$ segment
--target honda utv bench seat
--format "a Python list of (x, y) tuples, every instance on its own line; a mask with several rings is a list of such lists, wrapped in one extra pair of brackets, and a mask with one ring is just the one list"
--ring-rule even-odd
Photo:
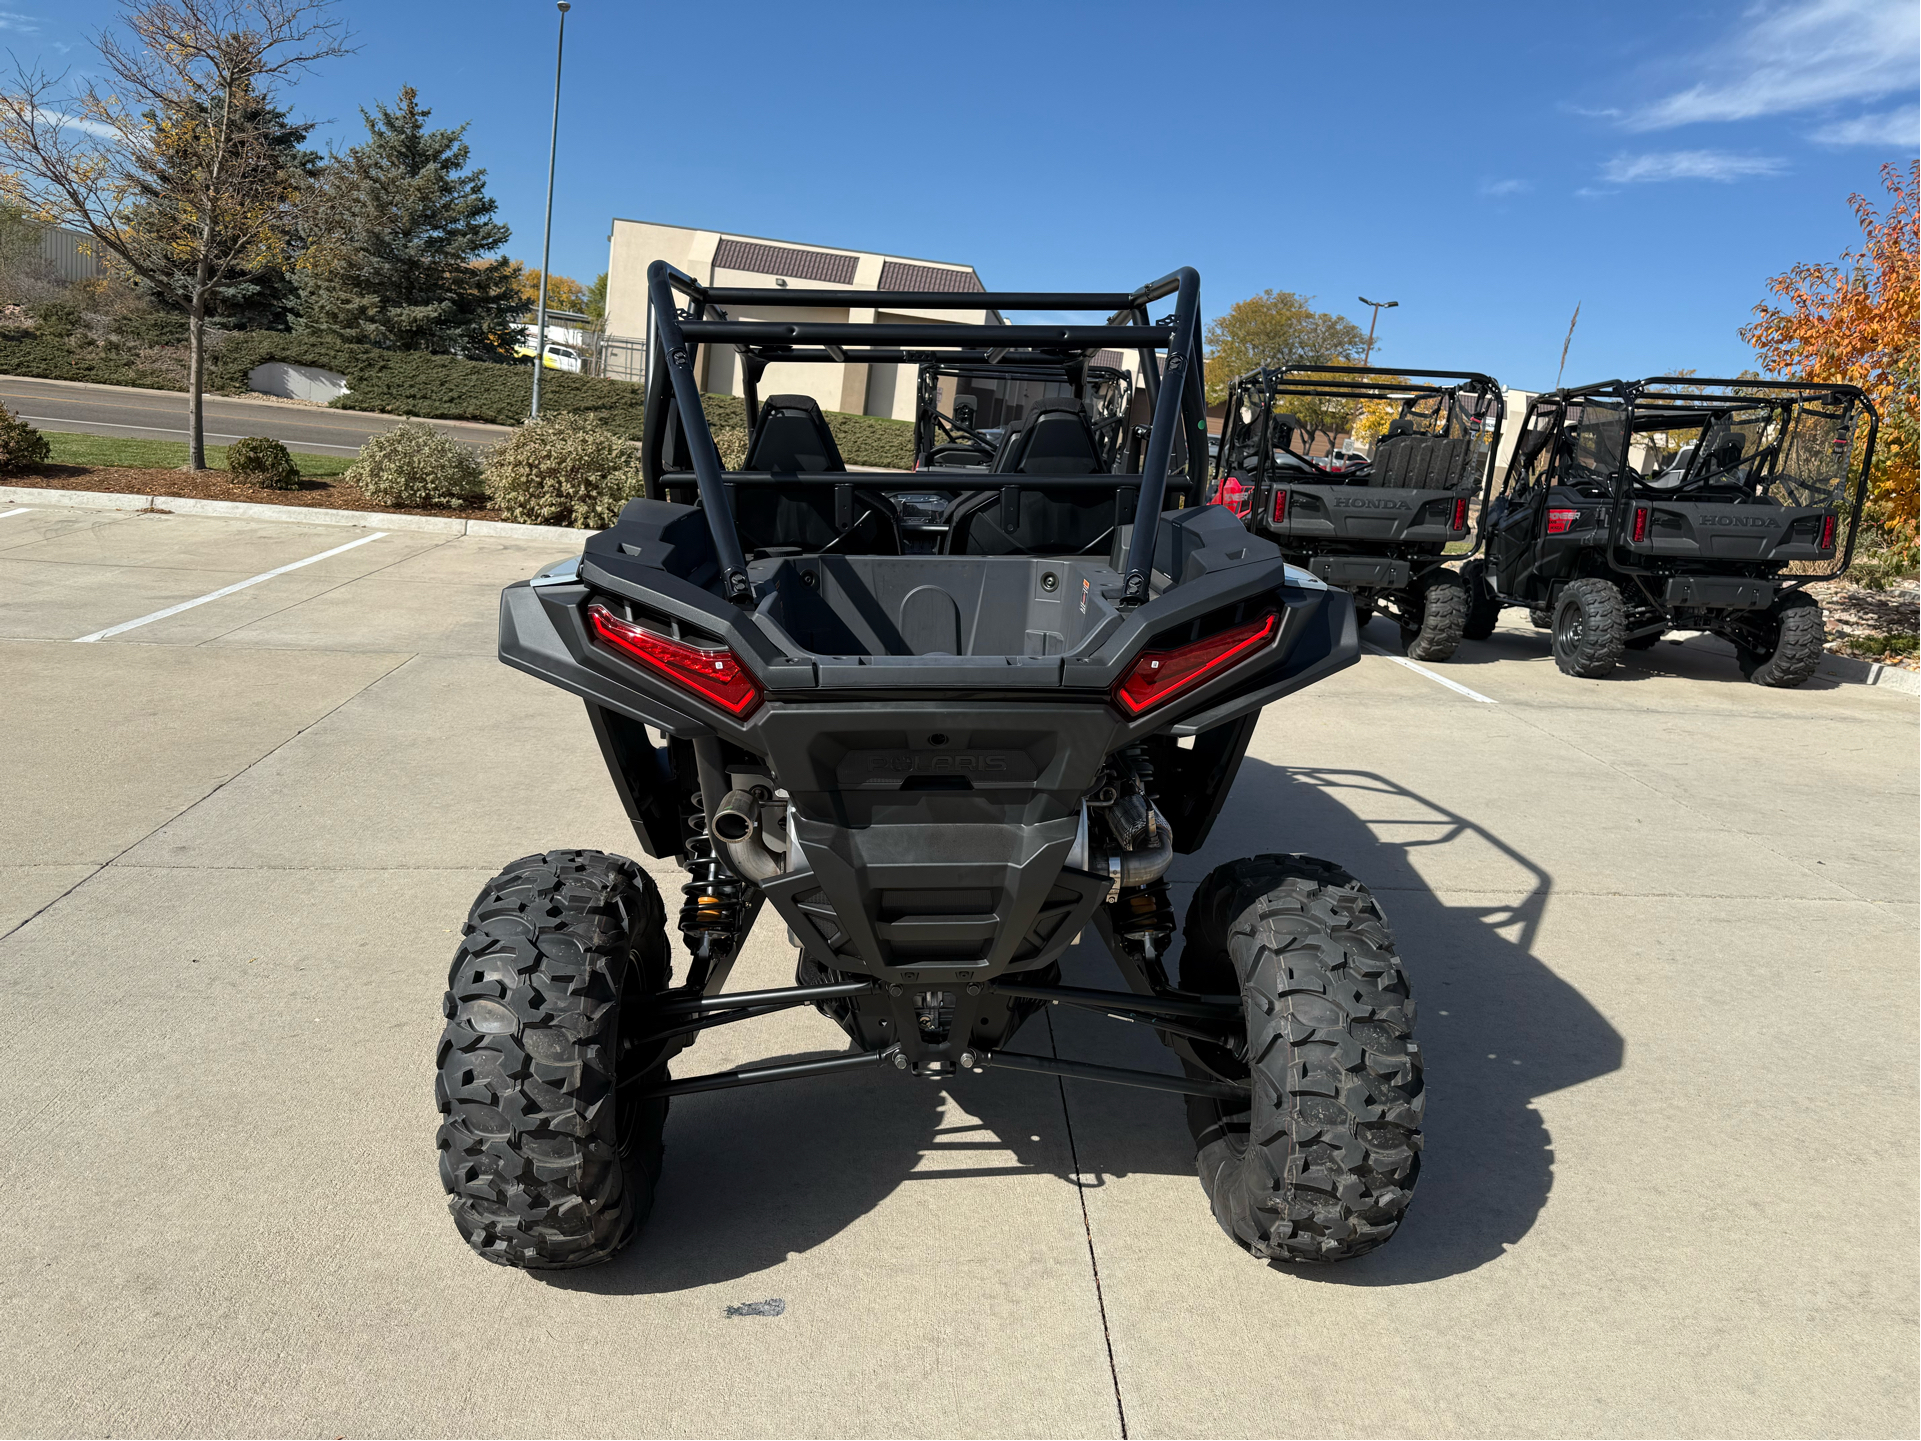
[(1412, 433), (1411, 429), (1395, 430), (1407, 422), (1396, 419), (1376, 448), (1370, 482), (1375, 487), (1454, 490), (1466, 474), (1472, 441), (1469, 437), (1448, 438)]
[[(1115, 498), (1093, 492), (1057, 490), (1050, 493), (1043, 483), (1037, 486), (1004, 484), (1002, 489), (962, 497), (951, 514), (952, 552), (991, 554), (1051, 552), (1080, 553), (1116, 524)], [(1102, 473), (1097, 441), (1083, 404), (1075, 398), (1058, 398), (1040, 401), (1031, 415), (1003, 435), (991, 470), (998, 476), (1081, 476)]]
[[(879, 493), (851, 489), (849, 495), (836, 495), (843, 487), (742, 485), (734, 487), (733, 508), (744, 546), (750, 550), (789, 546), (813, 552), (839, 539), (838, 549), (853, 553), (900, 554), (900, 524), (891, 504)], [(774, 395), (764, 402), (749, 442), (743, 470), (781, 474), (846, 473), (847, 467), (816, 400), (806, 395)]]

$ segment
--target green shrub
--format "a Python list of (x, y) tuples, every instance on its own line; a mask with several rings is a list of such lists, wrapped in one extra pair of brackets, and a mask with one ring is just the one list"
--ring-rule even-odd
[(233, 481), (276, 490), (291, 490), (299, 487), (300, 471), (284, 445), (276, 439), (265, 437), (247, 437), (232, 444), (227, 451), (227, 468)]
[(368, 440), (345, 477), (371, 499), (384, 504), (421, 508), (459, 508), (477, 505), (487, 493), (480, 460), (473, 451), (418, 420), (409, 420)]
[(639, 451), (587, 415), (549, 413), (520, 427), (509, 439), (488, 454), (485, 468), (488, 491), (506, 521), (600, 529), (611, 526), (625, 502), (642, 493)]
[(0, 475), (11, 475), (42, 464), (49, 460), (50, 446), (45, 436), (0, 405)]
[(1896, 580), (1913, 579), (1917, 576), (1917, 551), (1914, 545), (1903, 548), (1871, 548), (1858, 551), (1845, 578), (1869, 590), (1884, 591)]

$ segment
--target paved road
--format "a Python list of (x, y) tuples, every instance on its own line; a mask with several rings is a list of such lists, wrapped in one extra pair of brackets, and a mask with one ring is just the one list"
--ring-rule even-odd
[[(373, 534), (287, 523), (37, 509), (0, 519), (0, 1061), (13, 1084), (0, 1114), (0, 1187), (13, 1218), (0, 1262), (0, 1433), (847, 1435), (1912, 1435), (1916, 1418), (1916, 700), (1863, 688), (1756, 689), (1707, 641), (1659, 647), (1604, 683), (1561, 677), (1525, 620), (1437, 667), (1481, 702), (1377, 655), (1269, 711), (1207, 853), (1177, 862), (1177, 902), (1213, 864), (1254, 850), (1303, 850), (1342, 859), (1383, 897), (1420, 998), (1431, 1097), (1425, 1174), (1407, 1226), (1384, 1251), (1333, 1271), (1266, 1268), (1230, 1246), (1206, 1213), (1176, 1099), (995, 1071), (938, 1088), (887, 1072), (677, 1100), (660, 1202), (641, 1239), (610, 1267), (541, 1279), (484, 1265), (456, 1239), (433, 1171), (432, 1055), (448, 958), (469, 898), (504, 861), (555, 844), (634, 849), (577, 701), (493, 660), (497, 588), (554, 556), (546, 544), (395, 533), (91, 645), (72, 642)], [(792, 1011), (713, 1034), (680, 1064), (687, 1072), (837, 1044), (824, 1019)], [(1149, 1036), (1085, 1013), (1035, 1022), (1024, 1043), (1113, 1064), (1169, 1065)], [(777, 925), (761, 927), (735, 978), (747, 988), (791, 981), (793, 958)], [(1082, 940), (1069, 980), (1112, 977), (1097, 941)], [(784, 1314), (729, 1316), (727, 1308), (777, 1299)]]
[[(186, 441), (189, 434), (187, 397), (182, 393), (0, 376), (0, 403), (38, 428), (108, 436)], [(246, 436), (263, 435), (278, 439), (291, 450), (330, 455), (353, 455), (370, 436), (394, 428), (400, 417), (295, 405), (266, 399), (207, 396), (206, 401), (206, 441), (225, 445)], [(436, 420), (428, 422), (441, 432), (479, 448), (497, 443), (511, 432), (506, 427)]]

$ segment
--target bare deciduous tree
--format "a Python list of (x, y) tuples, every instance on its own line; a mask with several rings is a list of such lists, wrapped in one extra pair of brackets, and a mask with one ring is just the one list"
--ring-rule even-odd
[(119, 29), (103, 31), (95, 41), (107, 76), (74, 88), (38, 67), (19, 66), (0, 98), (0, 190), (40, 220), (88, 231), (102, 249), (161, 293), (180, 292), (189, 314), (190, 469), (205, 467), (203, 391), (207, 310), (223, 289), (252, 278), (274, 263), (306, 197), (299, 176), (290, 174), (262, 116), (273, 114), (274, 88), (319, 60), (343, 54), (348, 49), (345, 25), (330, 14), (331, 0), (124, 0)]

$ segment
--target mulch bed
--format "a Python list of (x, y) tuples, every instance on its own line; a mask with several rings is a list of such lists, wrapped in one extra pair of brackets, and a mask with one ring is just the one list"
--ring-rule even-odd
[(1883, 591), (1870, 590), (1841, 581), (1812, 584), (1806, 589), (1818, 599), (1823, 609), (1827, 636), (1826, 649), (1909, 669), (1919, 668), (1915, 654), (1867, 654), (1868, 647), (1844, 647), (1843, 643), (1857, 637), (1876, 637), (1892, 635), (1914, 635), (1921, 626), (1921, 594), (1906, 586)]
[(243, 502), (282, 506), (425, 515), (480, 520), (499, 520), (502, 513), (492, 508), (435, 509), (397, 506), (371, 499), (343, 477), (303, 478), (295, 490), (277, 490), (235, 482), (224, 469), (195, 472), (173, 469), (49, 465), (38, 466), (3, 483), (38, 485), (53, 489)]

